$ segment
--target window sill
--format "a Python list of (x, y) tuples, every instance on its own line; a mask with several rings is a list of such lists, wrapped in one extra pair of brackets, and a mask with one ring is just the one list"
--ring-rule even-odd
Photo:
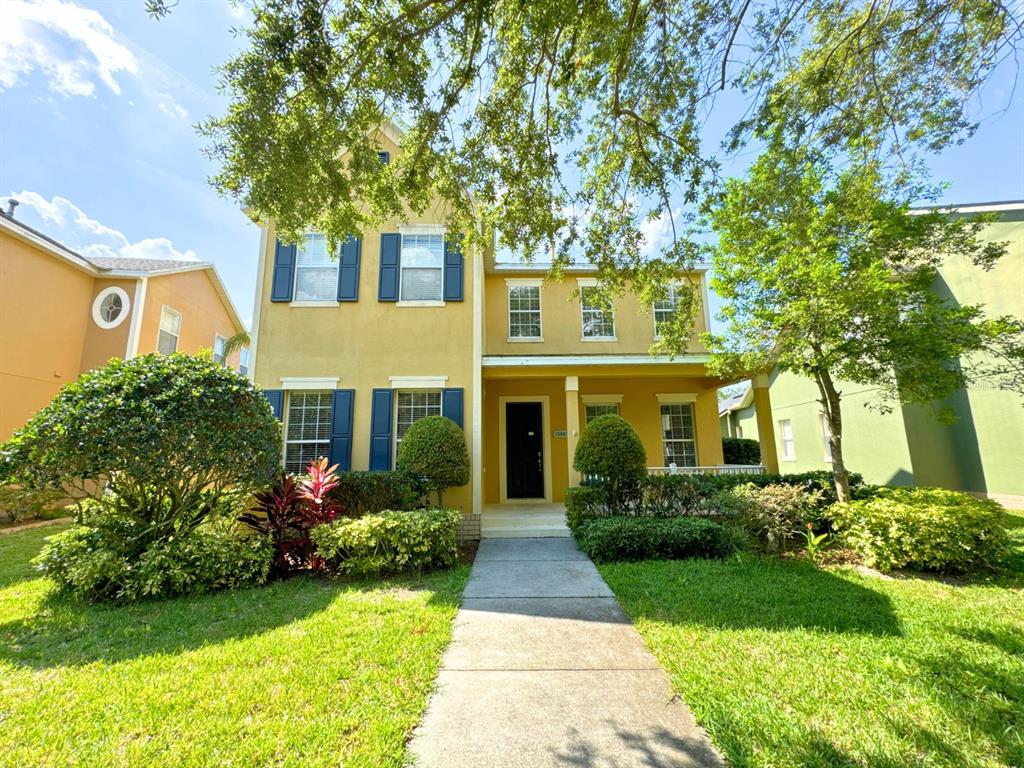
[(395, 303), (400, 307), (442, 307), (446, 306), (446, 302), (442, 300), (401, 300)]
[(610, 337), (581, 337), (581, 342), (616, 342), (618, 337), (612, 336)]
[(289, 307), (307, 308), (316, 307), (339, 307), (340, 305), (339, 301), (327, 300), (294, 300), (289, 303)]
[(793, 462), (797, 461), (795, 456), (793, 457), (781, 457), (780, 460), (783, 461), (789, 462)]
[(544, 341), (543, 337), (507, 337), (507, 343), (540, 343)]

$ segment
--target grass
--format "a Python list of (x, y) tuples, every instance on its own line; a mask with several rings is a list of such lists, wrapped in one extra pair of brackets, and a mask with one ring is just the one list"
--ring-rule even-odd
[(86, 605), (61, 598), (29, 564), (44, 539), (60, 528), (48, 527), (0, 536), (0, 766), (287, 766), (400, 766), (405, 761), (404, 744), (424, 709), (469, 569), (380, 581), (324, 581), (302, 577), (261, 588), (119, 607)]
[(1007, 574), (954, 584), (926, 578), (884, 579), (847, 568), (820, 570), (805, 562), (762, 559), (656, 562), (604, 565), (600, 571), (671, 678), (673, 684), (733, 766), (877, 766), (887, 768), (1024, 765), (1024, 517), (1010, 516), (1017, 549)]

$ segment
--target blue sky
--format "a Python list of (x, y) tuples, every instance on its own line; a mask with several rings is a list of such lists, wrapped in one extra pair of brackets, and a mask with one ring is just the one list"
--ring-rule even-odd
[[(183, 0), (166, 19), (155, 21), (146, 16), (142, 0), (99, 2), (0, 0), (0, 196), (21, 199), (17, 217), (73, 247), (90, 252), (211, 260), (217, 266), (244, 321), (251, 315), (259, 232), (232, 201), (220, 198), (205, 181), (216, 169), (200, 154), (203, 142), (192, 127), (197, 120), (221, 110), (227, 101), (217, 91), (214, 69), (241, 46), (231, 29), (247, 22), (247, 10), (227, 2)], [(974, 138), (932, 160), (933, 175), (952, 184), (942, 202), (976, 202), (1024, 198), (1024, 82), (1013, 91), (1017, 65), (1011, 61), (1004, 64), (972, 108), (983, 124)], [(656, 224), (649, 229), (652, 239), (660, 237)]]

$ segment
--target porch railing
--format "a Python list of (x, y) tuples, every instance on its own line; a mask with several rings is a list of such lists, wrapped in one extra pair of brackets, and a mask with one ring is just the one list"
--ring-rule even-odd
[[(696, 474), (729, 475), (737, 474), (742, 475), (757, 475), (764, 474), (766, 468), (762, 465), (720, 465), (698, 466), (679, 466), (673, 465), (658, 467), (647, 467), (647, 473), (654, 476), (671, 475), (691, 475)], [(584, 482), (593, 482), (601, 480), (601, 476), (586, 474), (582, 478)]]

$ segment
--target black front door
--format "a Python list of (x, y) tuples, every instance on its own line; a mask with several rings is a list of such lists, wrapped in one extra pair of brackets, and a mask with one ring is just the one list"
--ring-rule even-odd
[(506, 462), (507, 498), (544, 498), (542, 412), (542, 406), (540, 402), (506, 403)]

